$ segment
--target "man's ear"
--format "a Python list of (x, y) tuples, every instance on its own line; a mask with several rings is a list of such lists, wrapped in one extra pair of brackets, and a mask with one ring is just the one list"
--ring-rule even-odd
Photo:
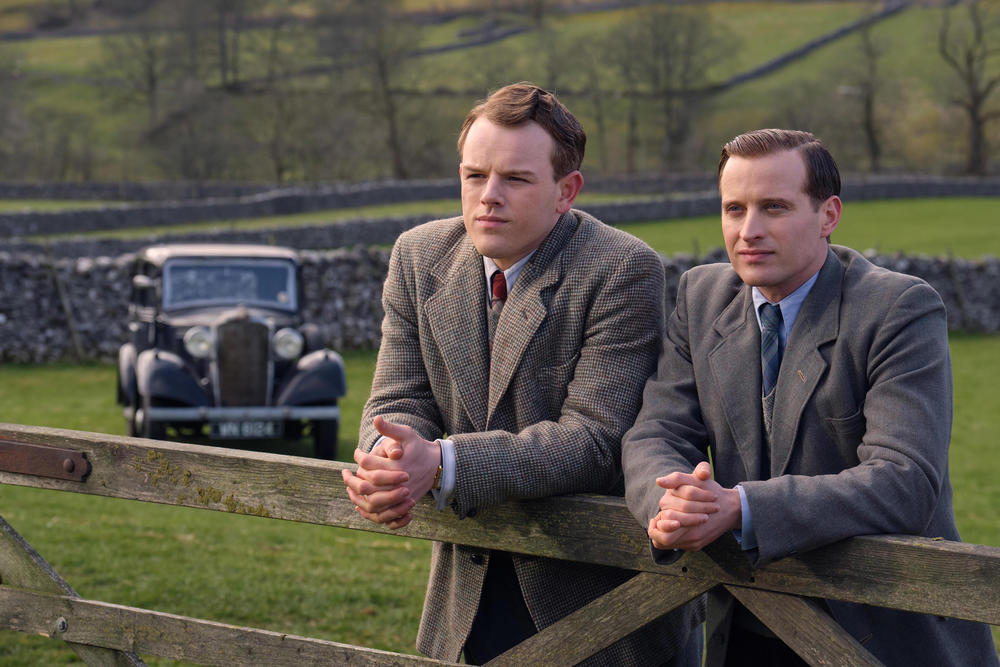
[(558, 180), (557, 185), (559, 192), (559, 197), (557, 201), (557, 211), (560, 215), (569, 211), (572, 207), (576, 197), (582, 188), (584, 180), (580, 170), (574, 170)]
[(820, 212), (822, 216), (821, 238), (829, 238), (839, 223), (842, 211), (842, 202), (838, 196), (834, 195), (825, 200), (821, 206)]

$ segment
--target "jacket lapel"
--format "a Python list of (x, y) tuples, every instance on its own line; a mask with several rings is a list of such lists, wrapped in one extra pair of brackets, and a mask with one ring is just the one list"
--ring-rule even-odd
[(548, 311), (544, 295), (546, 289), (558, 284), (562, 280), (564, 271), (561, 253), (566, 244), (576, 231), (580, 222), (571, 211), (562, 215), (552, 230), (523, 269), (508, 297), (495, 332), (491, 361), (487, 415), (487, 423), (490, 423), (497, 408), (523, 358), (527, 348)]
[[(737, 296), (715, 321), (714, 326), (721, 339), (719, 343), (709, 354), (709, 363), (733, 439), (744, 465), (746, 476), (742, 479), (753, 480), (766, 478), (766, 471), (761, 470), (761, 453), (764, 446), (761, 402), (759, 398), (761, 381), (760, 359), (760, 333), (756, 321), (749, 287), (743, 287)], [(751, 393), (758, 399), (747, 401), (748, 387), (757, 389)]]
[(826, 370), (828, 364), (819, 351), (820, 346), (837, 338), (839, 331), (843, 267), (832, 250), (828, 250), (827, 258), (814, 286), (804, 301), (791, 332), (776, 387), (772, 438), (771, 477), (785, 474), (796, 441), (801, 416), (806, 404), (814, 392)]
[(452, 381), (453, 390), (458, 394), (475, 430), (486, 430), (486, 415), (485, 388), (489, 382), (489, 352), (486, 316), (487, 300), (482, 256), (478, 254), (467, 236), (463, 236), (451, 256), (451, 261), (441, 261), (430, 272), (440, 287), (426, 300), (425, 309), (430, 329)]

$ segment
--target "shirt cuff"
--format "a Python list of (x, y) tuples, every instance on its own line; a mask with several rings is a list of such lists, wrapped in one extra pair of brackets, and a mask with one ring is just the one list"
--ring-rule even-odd
[(745, 491), (741, 484), (735, 487), (739, 491), (741, 506), (741, 529), (732, 531), (743, 551), (747, 551), (758, 548), (756, 534), (755, 534), (749, 505)]
[(430, 490), (436, 502), (436, 509), (440, 511), (447, 508), (454, 493), (456, 478), (456, 461), (454, 443), (449, 439), (438, 439), (437, 442), (441, 449), (441, 461), (442, 471), (439, 490)]

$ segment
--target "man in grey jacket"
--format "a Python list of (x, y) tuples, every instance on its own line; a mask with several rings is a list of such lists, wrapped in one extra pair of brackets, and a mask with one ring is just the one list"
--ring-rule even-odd
[[(409, 523), (413, 504), (431, 490), (440, 510), (449, 508), (468, 521), (501, 502), (580, 492), (621, 493), (620, 439), (638, 413), (644, 381), (654, 371), (662, 334), (664, 276), (660, 258), (642, 242), (571, 207), (584, 181), (579, 170), (585, 146), (584, 130), (552, 94), (528, 84), (514, 84), (496, 92), (469, 113), (459, 139), (463, 217), (427, 223), (401, 235), (393, 250), (383, 293), (382, 339), (371, 395), (362, 416), (356, 474), (344, 471), (348, 492), (362, 516), (396, 529)], [(436, 542), (417, 646), (424, 654), (443, 660), (483, 663), (631, 578), (631, 571)], [(692, 628), (700, 621), (702, 608), (696, 603), (680, 609), (609, 647), (589, 661), (589, 665), (698, 664), (701, 646)]]
[[(901, 533), (957, 540), (948, 470), (952, 393), (945, 309), (938, 294), (920, 279), (878, 268), (852, 250), (828, 243), (841, 215), (839, 172), (827, 149), (808, 132), (763, 129), (736, 137), (724, 147), (719, 167), (723, 236), (731, 264), (700, 265), (683, 275), (656, 374), (647, 385), (639, 418), (622, 443), (628, 507), (648, 532), (656, 559), (669, 562), (682, 550), (697, 550), (733, 530), (753, 567), (855, 535)], [(827, 611), (877, 658), (890, 665), (997, 665), (989, 629), (981, 624), (828, 600)], [(729, 645), (708, 642), (708, 664), (805, 664), (742, 607), (719, 610), (711, 606), (709, 616), (725, 619), (717, 632)]]

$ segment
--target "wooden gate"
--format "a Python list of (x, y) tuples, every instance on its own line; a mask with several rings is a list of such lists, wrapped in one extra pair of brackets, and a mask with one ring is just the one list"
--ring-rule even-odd
[[(356, 515), (339, 474), (348, 464), (296, 457), (29, 426), (0, 424), (0, 483), (91, 494), (386, 533), (635, 570), (638, 576), (496, 658), (490, 665), (575, 664), (680, 605), (710, 591), (734, 596), (812, 665), (880, 664), (809, 598), (828, 598), (1000, 625), (1000, 548), (906, 536), (857, 537), (752, 571), (735, 541), (723, 539), (668, 566), (656, 565), (649, 556), (648, 539), (620, 498), (591, 495), (562, 496), (541, 501), (513, 502), (480, 511), (475, 519), (458, 520), (451, 512), (438, 513), (427, 499), (413, 508), (414, 520), (402, 531), (387, 531)], [(0, 623), (11, 629), (59, 638), (68, 642), (89, 665), (142, 664), (139, 653), (203, 664), (299, 665), (306, 663), (377, 665), (451, 664), (421, 657), (219, 623), (80, 598), (6, 522), (0, 521)]]

